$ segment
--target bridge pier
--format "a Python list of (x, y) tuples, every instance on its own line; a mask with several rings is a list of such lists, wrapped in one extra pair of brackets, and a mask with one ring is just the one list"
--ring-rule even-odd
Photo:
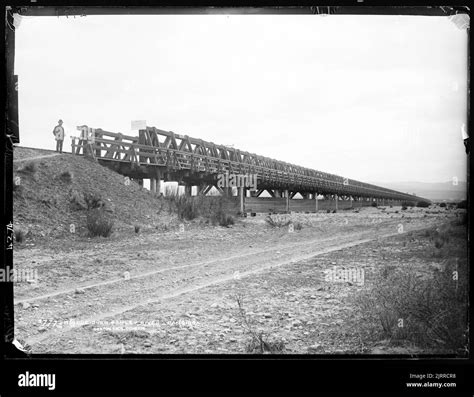
[(289, 203), (290, 197), (289, 190), (287, 189), (285, 189), (285, 199), (286, 197), (285, 205), (285, 209), (288, 214), (289, 212)]
[(240, 212), (242, 215), (245, 211), (245, 203), (246, 189), (242, 186), (238, 188), (238, 191), (240, 199)]
[(318, 212), (318, 193), (316, 192), (314, 193), (315, 205), (315, 211)]
[(336, 194), (334, 195), (335, 199), (335, 209), (337, 212), (338, 208), (338, 195)]
[(155, 178), (151, 178), (150, 181), (150, 190), (152, 193), (156, 193), (157, 187), (157, 180)]
[(189, 198), (192, 194), (192, 185), (188, 184), (187, 183), (184, 187), (184, 192), (185, 196), (189, 196)]
[(273, 190), (274, 196), (274, 197), (279, 198), (280, 198), (282, 197), (282, 193), (280, 189), (275, 189)]
[(154, 169), (150, 174), (150, 192), (160, 195), (161, 193), (161, 181), (163, 177), (163, 172), (160, 170)]

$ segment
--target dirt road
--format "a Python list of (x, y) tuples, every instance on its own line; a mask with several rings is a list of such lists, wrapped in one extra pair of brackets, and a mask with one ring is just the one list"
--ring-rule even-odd
[[(30, 345), (34, 353), (114, 353), (137, 352), (166, 353), (170, 352), (193, 353), (245, 352), (237, 336), (243, 337), (235, 302), (235, 284), (248, 283), (239, 293), (244, 294), (247, 288), (266, 289), (265, 285), (252, 285), (252, 280), (263, 277), (263, 283), (280, 272), (302, 272), (309, 261), (319, 257), (329, 258), (337, 252), (347, 252), (358, 247), (362, 251), (371, 244), (381, 246), (409, 232), (434, 226), (456, 215), (443, 212), (433, 213), (417, 208), (403, 212), (398, 208), (365, 208), (360, 213), (312, 214), (292, 215), (293, 221), (302, 223), (302, 229), (292, 231), (287, 227), (270, 227), (262, 217), (243, 219), (231, 228), (207, 227), (194, 223), (186, 224), (183, 232), (177, 231), (128, 236), (119, 234), (110, 239), (53, 241), (43, 246), (15, 250), (15, 267), (37, 269), (38, 279), (36, 283), (18, 283), (15, 288), (16, 336)], [(308, 277), (320, 280), (307, 290), (310, 296), (316, 296), (321, 283), (323, 268), (316, 265), (308, 269)], [(209, 338), (221, 338), (221, 333), (231, 343), (231, 347), (214, 347)], [(278, 296), (270, 301), (283, 312), (289, 302)], [(263, 318), (272, 318), (271, 310), (255, 307), (250, 313), (265, 311)], [(219, 320), (231, 325), (225, 333), (218, 330)], [(307, 352), (308, 346), (294, 348), (298, 352)], [(145, 328), (137, 328), (137, 324), (150, 320)], [(153, 336), (159, 338), (160, 343), (150, 341)], [(332, 302), (332, 309), (338, 308), (337, 302)], [(292, 294), (291, 287), (282, 294)], [(168, 338), (175, 333), (176, 340)]]

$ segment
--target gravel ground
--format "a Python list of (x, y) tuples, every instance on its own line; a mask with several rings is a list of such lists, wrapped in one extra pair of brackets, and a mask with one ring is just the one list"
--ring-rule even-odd
[[(89, 239), (77, 236), (75, 240), (47, 240), (40, 245), (15, 250), (15, 267), (37, 269), (37, 282), (15, 284), (16, 336), (30, 346), (33, 353), (245, 353), (259, 350), (254, 337), (264, 341), (281, 353), (316, 354), (404, 353), (413, 354), (425, 352), (414, 346), (390, 347), (368, 343), (359, 326), (364, 315), (355, 310), (354, 301), (385, 262), (404, 267), (416, 258), (416, 266), (429, 269), (437, 260), (415, 254), (428, 243), (416, 230), (438, 226), (459, 216), (459, 211), (415, 208), (405, 211), (395, 208), (364, 208), (360, 212), (346, 211), (335, 214), (291, 214), (293, 224), (300, 223), (302, 228), (291, 233), (288, 227), (270, 227), (261, 216), (239, 220), (232, 228), (205, 226), (199, 220), (185, 224), (185, 231), (151, 232), (135, 235), (115, 233), (110, 239)], [(325, 271), (336, 266), (364, 269), (365, 284), (328, 282)]]

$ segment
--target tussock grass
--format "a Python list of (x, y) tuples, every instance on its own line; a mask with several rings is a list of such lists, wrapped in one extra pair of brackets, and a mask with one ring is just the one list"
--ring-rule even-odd
[(67, 183), (71, 183), (73, 179), (73, 175), (72, 172), (68, 171), (64, 171), (59, 175), (59, 179), (64, 182)]
[(282, 340), (270, 337), (262, 331), (257, 329), (254, 323), (246, 313), (244, 306), (244, 299), (242, 293), (238, 293), (234, 296), (238, 309), (238, 317), (240, 324), (246, 332), (249, 338), (249, 340), (245, 347), (245, 352), (255, 354), (277, 354), (283, 352), (285, 349), (285, 345)]
[(25, 239), (25, 232), (21, 229), (17, 228), (15, 229), (14, 230), (14, 237), (16, 242), (18, 243), (22, 243)]
[(422, 208), (426, 208), (430, 206), (430, 204), (428, 202), (424, 201), (420, 201), (418, 202), (417, 202), (416, 206)]
[(87, 215), (86, 225), (88, 230), (91, 237), (98, 237), (96, 236), (109, 237), (112, 233), (114, 224), (113, 220), (109, 218), (104, 210), (96, 208), (89, 211)]
[(422, 273), (411, 267), (391, 266), (384, 266), (374, 280), (372, 288), (366, 290), (357, 298), (357, 304), (364, 318), (364, 327), (369, 327), (378, 339), (388, 339), (393, 343), (408, 342), (419, 346), (464, 354), (468, 345), (467, 301), (468, 287), (468, 277), (467, 260), (455, 256), (459, 254), (459, 239), (464, 238), (462, 230), (448, 226), (442, 229), (426, 230), (421, 236), (433, 242), (433, 246), (439, 265)]
[(266, 223), (272, 227), (277, 227), (279, 228), (288, 226), (291, 222), (291, 220), (284, 217), (283, 217), (268, 215), (265, 219)]
[(104, 206), (104, 203), (99, 193), (84, 193), (83, 196), (88, 210), (90, 210), (100, 208)]
[(234, 217), (228, 214), (224, 209), (225, 197), (221, 196), (204, 197), (202, 196), (193, 196), (179, 195), (171, 191), (164, 197), (168, 204), (168, 209), (169, 213), (176, 213), (179, 219), (189, 221), (201, 217), (207, 219), (213, 226), (220, 225), (218, 226), (228, 227), (235, 223)]
[(36, 163), (32, 161), (28, 162), (23, 166), (24, 167), (18, 169), (17, 172), (27, 173), (32, 174), (36, 172), (38, 168)]

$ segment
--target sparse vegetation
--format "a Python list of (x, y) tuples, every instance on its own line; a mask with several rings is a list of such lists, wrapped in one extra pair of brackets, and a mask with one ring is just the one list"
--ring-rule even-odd
[(371, 206), (373, 207), (377, 207), (378, 205), (376, 201), (372, 201)]
[(246, 353), (253, 353), (260, 354), (271, 353), (269, 354), (281, 353), (285, 348), (285, 343), (281, 340), (272, 340), (266, 336), (264, 332), (256, 329), (255, 325), (253, 323), (249, 318), (244, 308), (243, 295), (239, 293), (234, 297), (238, 307), (238, 317), (242, 326), (243, 326), (250, 338), (250, 340), (246, 346)]
[(20, 184), (13, 183), (12, 188), (13, 194), (15, 198), (18, 198), (22, 196), (23, 194), (24, 189), (22, 185)]
[(457, 208), (460, 209), (467, 209), (467, 200), (463, 200), (461, 201), (457, 204)]
[(444, 208), (448, 205), (444, 202), (443, 202), (438, 205), (442, 208)]
[(407, 206), (402, 206), (402, 210), (407, 210)]
[(278, 216), (274, 217), (270, 215), (265, 218), (266, 223), (272, 227), (284, 227), (288, 226), (291, 222), (291, 220), (286, 218), (287, 217), (280, 217)]
[(411, 201), (403, 201), (402, 204), (402, 206), (407, 207), (413, 207), (415, 206), (415, 202)]
[(29, 162), (27, 162), (22, 168), (18, 169), (18, 172), (28, 173), (32, 174), (36, 172), (37, 170), (37, 165), (35, 162), (31, 161)]
[(93, 192), (95, 193), (84, 193), (83, 197), (86, 204), (88, 210), (90, 210), (100, 208), (104, 206), (104, 203), (100, 195), (100, 194)]
[(428, 202), (424, 201), (419, 201), (416, 206), (421, 208), (425, 208), (429, 207), (430, 204)]
[(221, 213), (221, 214), (219, 217), (219, 225), (225, 227), (229, 227), (230, 225), (234, 225), (235, 222), (233, 217), (227, 214), (223, 213)]
[(195, 205), (195, 201), (192, 197), (184, 195), (179, 196), (172, 196), (177, 209), (178, 218), (186, 220), (191, 220), (195, 219), (198, 215), (197, 209)]
[(108, 217), (106, 212), (102, 209), (95, 208), (89, 211), (87, 215), (87, 228), (91, 237), (101, 236), (104, 237), (108, 237), (112, 234), (113, 228), (113, 220)]
[(442, 251), (441, 268), (435, 268), (428, 274), (419, 272), (412, 268), (392, 266), (388, 265), (384, 267), (374, 281), (372, 288), (365, 291), (358, 301), (359, 306), (367, 321), (367, 326), (379, 325), (378, 338), (383, 339), (389, 339), (391, 343), (408, 342), (423, 347), (433, 347), (464, 354), (467, 346), (467, 296), (468, 290), (467, 261), (455, 259), (452, 254), (458, 247), (457, 243), (462, 236), (459, 231), (449, 228), (440, 232), (436, 230), (425, 231), (422, 236), (432, 239), (437, 249)]
[(60, 180), (66, 183), (71, 183), (73, 178), (73, 174), (69, 171), (65, 171), (61, 173), (59, 177)]
[(136, 234), (138, 234), (140, 231), (140, 226), (138, 225), (134, 225), (134, 229)]
[(213, 226), (217, 225), (227, 227), (235, 223), (234, 217), (226, 213), (224, 206), (225, 197), (221, 196), (205, 197), (180, 195), (170, 192), (166, 197), (169, 213), (177, 213), (179, 219), (186, 220), (192, 220), (201, 217), (210, 221)]
[(18, 228), (15, 228), (14, 231), (14, 237), (16, 242), (18, 243), (22, 243), (25, 239), (25, 233), (22, 229)]
[(88, 208), (87, 205), (86, 201), (84, 199), (84, 195), (79, 193), (77, 190), (72, 190), (72, 188), (69, 192), (69, 203), (72, 210), (84, 210)]
[(455, 225), (459, 225), (459, 226), (463, 225), (467, 225), (468, 221), (468, 215), (465, 213), (461, 213), (459, 219), (455, 221)]

